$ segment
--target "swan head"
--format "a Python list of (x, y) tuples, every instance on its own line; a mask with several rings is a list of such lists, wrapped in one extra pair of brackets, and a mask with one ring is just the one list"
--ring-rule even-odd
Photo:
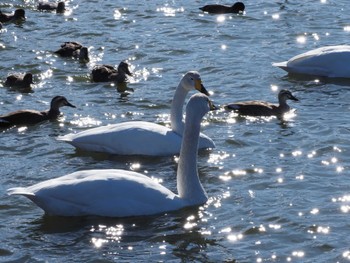
[(290, 100), (299, 101), (296, 97), (292, 95), (292, 93), (288, 90), (283, 89), (283, 90), (280, 91), (278, 95), (278, 100), (281, 102), (285, 102), (286, 100)]
[(183, 77), (180, 82), (180, 85), (187, 91), (193, 90), (197, 90), (202, 93), (208, 96), (210, 95), (203, 85), (202, 82), (200, 74), (196, 71), (188, 71)]
[(186, 116), (194, 118), (202, 119), (207, 112), (218, 109), (206, 95), (199, 93), (195, 93), (197, 94), (192, 95), (186, 107)]

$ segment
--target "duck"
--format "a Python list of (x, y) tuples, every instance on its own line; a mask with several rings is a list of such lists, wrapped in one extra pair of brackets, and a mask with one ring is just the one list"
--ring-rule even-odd
[(23, 9), (16, 9), (14, 13), (15, 14), (9, 14), (3, 13), (0, 9), (0, 22), (4, 23), (9, 22), (13, 22), (18, 21), (25, 20), (25, 10)]
[(220, 14), (233, 13), (237, 14), (239, 13), (243, 13), (245, 9), (245, 7), (244, 3), (240, 2), (236, 2), (231, 6), (220, 5), (216, 4), (206, 5), (204, 7), (198, 8), (204, 12), (210, 13), (213, 14)]
[(32, 83), (33, 85), (33, 77), (32, 73), (28, 73), (16, 73), (8, 75), (4, 84), (7, 86), (23, 88), (29, 88)]
[(51, 101), (50, 109), (45, 111), (27, 110), (19, 110), (2, 115), (0, 115), (0, 127), (5, 128), (13, 126), (19, 126), (34, 125), (44, 121), (57, 119), (60, 114), (59, 108), (64, 106), (68, 106), (73, 108), (77, 107), (73, 105), (63, 96), (55, 96)]
[(64, 13), (65, 9), (65, 2), (61, 1), (63, 2), (54, 3), (50, 2), (39, 2), (38, 7), (37, 5), (38, 10), (44, 11), (42, 10), (51, 11), (56, 11), (58, 13)]
[(250, 116), (277, 116), (277, 117), (281, 116), (290, 110), (289, 105), (285, 102), (288, 100), (299, 101), (289, 90), (282, 89), (278, 94), (278, 98), (279, 104), (275, 104), (263, 101), (245, 101), (228, 104), (224, 106), (225, 110), (231, 111), (235, 111), (241, 115)]
[(17, 187), (8, 189), (7, 194), (12, 195), (22, 195), (28, 198), (43, 210), (47, 216), (92, 216), (115, 217), (148, 216), (175, 211), (187, 207), (201, 206), (207, 202), (208, 196), (199, 179), (197, 166), (198, 142), (202, 118), (208, 111), (217, 109), (205, 94), (194, 94), (187, 103), (185, 125), (177, 171), (177, 194), (144, 174), (131, 171), (118, 169), (83, 170), (41, 182), (28, 187)]
[(114, 67), (110, 65), (96, 65), (92, 70), (91, 76), (93, 81), (96, 82), (108, 82), (112, 81), (113, 82), (122, 83), (126, 81), (127, 79), (127, 75), (132, 76), (132, 74), (129, 69), (129, 64), (124, 61), (121, 61), (117, 69)]
[[(200, 74), (196, 71), (188, 71), (182, 78), (176, 89), (171, 105), (170, 115), (171, 127), (169, 128), (152, 122), (138, 121), (131, 121), (93, 128), (77, 133), (72, 133), (58, 137), (58, 140), (66, 142), (81, 150), (120, 155), (166, 156), (179, 154), (181, 146), (181, 142), (184, 129), (183, 114), (183, 106), (187, 93), (192, 90), (196, 90), (204, 94), (210, 95), (203, 85)], [(215, 144), (211, 138), (201, 133), (199, 140), (199, 149), (215, 148)]]
[(89, 57), (88, 48), (77, 42), (71, 41), (69, 41), (62, 44), (61, 44), (60, 48), (53, 53), (57, 54), (63, 57), (73, 57), (78, 59), (82, 62), (87, 62), (89, 61)]
[(311, 50), (293, 57), (287, 61), (275, 63), (272, 64), (273, 66), (278, 67), (292, 74), (300, 74), (324, 77), (333, 78), (350, 78), (350, 45), (336, 45), (334, 46), (326, 46)]

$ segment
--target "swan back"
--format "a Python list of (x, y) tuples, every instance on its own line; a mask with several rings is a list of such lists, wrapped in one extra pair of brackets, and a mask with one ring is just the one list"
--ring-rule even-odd
[(82, 216), (91, 215), (117, 217), (148, 215), (164, 212), (171, 210), (175, 210), (184, 206), (183, 202), (171, 191), (150, 178), (144, 175), (135, 172), (123, 170), (107, 169), (105, 170), (88, 170), (75, 172), (64, 176), (49, 180), (24, 188), (25, 187), (12, 188), (8, 190), (8, 194), (13, 195), (24, 195), (44, 210), (48, 215), (69, 216)]
[(318, 48), (298, 55), (293, 57), (287, 61), (279, 63), (273, 63), (273, 66), (279, 67), (285, 70), (290, 73), (313, 75), (318, 76), (340, 78), (350, 78), (350, 45), (339, 45), (337, 46), (330, 46)]

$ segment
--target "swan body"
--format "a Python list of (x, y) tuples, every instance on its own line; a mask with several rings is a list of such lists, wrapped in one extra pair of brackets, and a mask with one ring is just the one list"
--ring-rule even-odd
[(23, 74), (12, 74), (8, 75), (4, 84), (7, 86), (23, 88), (29, 88), (32, 83), (33, 85), (33, 77), (32, 73), (25, 73)]
[(315, 49), (298, 55), (286, 61), (278, 63), (274, 63), (271, 65), (281, 68), (289, 73), (310, 75), (317, 76), (335, 78), (350, 78), (350, 45), (339, 45), (337, 46), (328, 46)]
[(289, 111), (290, 108), (286, 101), (291, 100), (298, 101), (298, 99), (292, 95), (291, 91), (285, 90), (281, 90), (278, 95), (279, 104), (275, 104), (263, 101), (245, 101), (232, 103), (224, 106), (225, 110), (234, 111), (241, 115), (252, 116), (280, 116)]
[[(160, 156), (166, 156), (180, 153), (182, 136), (184, 128), (184, 124), (182, 120), (183, 115), (182, 111), (185, 98), (188, 92), (195, 89), (204, 93), (209, 94), (201, 83), (201, 79), (199, 73), (194, 71), (189, 71), (182, 79), (175, 92), (171, 107), (171, 129), (161, 125), (149, 122), (139, 121), (133, 121), (115, 124), (93, 128), (76, 134), (70, 134), (63, 136), (57, 138), (60, 140), (65, 141), (78, 148), (83, 150), (123, 155), (137, 155)], [(200, 134), (199, 143), (199, 148), (214, 148), (215, 144), (210, 138), (203, 134)]]
[(44, 210), (46, 214), (60, 216), (98, 216), (117, 217), (140, 216), (151, 215), (180, 209), (185, 207), (204, 204), (207, 200), (207, 195), (201, 184), (198, 176), (197, 161), (197, 150), (201, 119), (210, 110), (214, 109), (206, 95), (196, 94), (191, 97), (186, 109), (186, 123), (178, 166), (177, 175), (177, 183), (178, 195), (152, 179), (142, 174), (130, 171), (109, 169), (105, 170), (88, 170), (75, 172), (64, 176), (49, 180), (27, 187), (10, 188), (7, 194), (14, 195), (24, 195)]
[(60, 113), (60, 107), (67, 106), (75, 108), (75, 106), (70, 103), (65, 97), (61, 96), (55, 96), (51, 101), (51, 105), (49, 110), (44, 111), (28, 110), (20, 110), (8, 113), (4, 115), (0, 115), (0, 127), (5, 128), (16, 125), (32, 125), (48, 120), (53, 120), (59, 117)]
[(198, 8), (204, 12), (210, 13), (213, 14), (217, 14), (236, 13), (234, 14), (242, 13), (244, 12), (245, 6), (242, 2), (237, 2), (231, 6), (220, 5), (216, 4), (206, 5), (204, 7)]

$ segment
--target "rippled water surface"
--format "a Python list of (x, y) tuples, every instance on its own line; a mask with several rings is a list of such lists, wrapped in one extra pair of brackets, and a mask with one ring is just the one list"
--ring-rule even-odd
[[(68, 11), (63, 15), (36, 11), (36, 1), (5, 0), (0, 3), (1, 10), (8, 13), (19, 7), (25, 8), (27, 20), (21, 24), (5, 24), (0, 33), (0, 95), (1, 113), (26, 108), (42, 110), (48, 108), (51, 98), (56, 95), (63, 95), (78, 108), (62, 108), (63, 116), (56, 122), (47, 122), (33, 127), (15, 128), (1, 132), (0, 156), (1, 160), (0, 173), (0, 262), (132, 262), (140, 261), (253, 262), (350, 262), (350, 195), (349, 82), (297, 78), (286, 75), (282, 70), (272, 67), (271, 63), (285, 60), (302, 52), (325, 45), (349, 44), (350, 30), (350, 8), (348, 0), (282, 1), (246, 1), (245, 15), (203, 15), (198, 8), (211, 2), (205, 1), (86, 1), (74, 0), (67, 2)], [(256, 99), (276, 101), (278, 90), (286, 88), (300, 99), (299, 103), (290, 102), (296, 113), (288, 119), (249, 119), (219, 111), (208, 114), (203, 122), (202, 131), (216, 142), (216, 148), (200, 152), (198, 160), (200, 178), (211, 199), (204, 206), (152, 217), (124, 219), (98, 218), (65, 218), (45, 217), (40, 209), (23, 197), (7, 196), (6, 189), (17, 186), (25, 186), (83, 169), (118, 168), (143, 172), (162, 180), (164, 185), (176, 192), (176, 157), (153, 158), (125, 157), (79, 152), (69, 145), (56, 140), (57, 136), (80, 131), (91, 127), (130, 120), (143, 120), (169, 124), (169, 107), (174, 90), (183, 74), (190, 70), (199, 70), (205, 87), (212, 93), (211, 99), (218, 105), (240, 100)], [(108, 83), (91, 83), (89, 73), (94, 65), (101, 63), (117, 65), (122, 60), (128, 60), (135, 74), (126, 87), (117, 87)], [(91, 61), (86, 65), (72, 59), (59, 58), (53, 53), (63, 41), (77, 40), (90, 48)], [(34, 74), (35, 84), (30, 92), (5, 87), (3, 83), (9, 73), (30, 71)]]

